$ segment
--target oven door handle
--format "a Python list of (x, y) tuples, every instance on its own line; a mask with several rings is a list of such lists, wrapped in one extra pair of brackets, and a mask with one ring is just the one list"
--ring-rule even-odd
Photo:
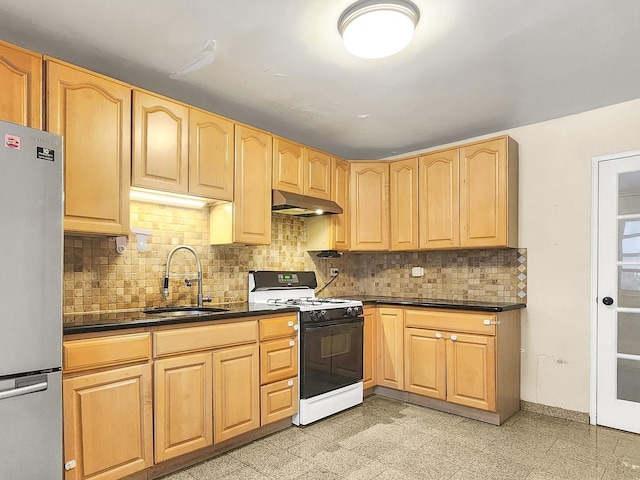
[(302, 330), (307, 331), (312, 331), (319, 330), (324, 328), (340, 326), (364, 326), (364, 319), (361, 317), (357, 317), (355, 318), (346, 320), (344, 319), (335, 321), (331, 321), (324, 323), (302, 324)]

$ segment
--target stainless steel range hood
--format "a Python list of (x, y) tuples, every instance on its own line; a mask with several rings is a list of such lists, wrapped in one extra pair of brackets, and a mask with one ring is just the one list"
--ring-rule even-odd
[(321, 215), (338, 214), (343, 213), (343, 209), (335, 202), (328, 200), (320, 199), (279, 190), (272, 190), (272, 211), (278, 213), (308, 217)]

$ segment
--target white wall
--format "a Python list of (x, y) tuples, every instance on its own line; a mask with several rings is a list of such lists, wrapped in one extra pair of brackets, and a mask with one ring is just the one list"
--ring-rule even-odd
[(521, 399), (528, 401), (583, 412), (589, 412), (590, 299), (591, 159), (598, 155), (640, 149), (640, 99), (633, 101), (494, 134), (507, 133), (519, 143), (519, 245), (528, 249), (528, 289), (527, 306), (522, 315), (522, 376)]

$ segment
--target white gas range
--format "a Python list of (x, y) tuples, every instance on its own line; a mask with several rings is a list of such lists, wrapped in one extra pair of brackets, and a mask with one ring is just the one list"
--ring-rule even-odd
[(251, 304), (265, 304), (275, 308), (297, 306), (300, 311), (298, 315), (299, 323), (299, 410), (292, 420), (295, 425), (305, 425), (361, 403), (363, 399), (362, 375), (363, 371), (363, 333), (362, 302), (355, 300), (315, 297), (316, 279), (315, 272), (303, 271), (250, 271), (248, 299)]

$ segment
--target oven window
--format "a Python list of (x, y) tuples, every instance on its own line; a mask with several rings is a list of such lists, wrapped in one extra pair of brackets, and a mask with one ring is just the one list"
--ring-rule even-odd
[(358, 319), (354, 322), (335, 325), (314, 325), (302, 327), (300, 349), (301, 349), (300, 372), (301, 398), (309, 398), (353, 384), (361, 380), (363, 371), (363, 326), (362, 319)]

